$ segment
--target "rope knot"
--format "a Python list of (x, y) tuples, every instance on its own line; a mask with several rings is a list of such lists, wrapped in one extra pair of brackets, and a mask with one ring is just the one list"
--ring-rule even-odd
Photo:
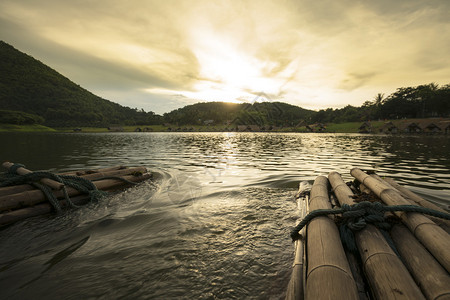
[(384, 228), (389, 227), (389, 224), (385, 222), (384, 214), (385, 210), (383, 205), (378, 202), (372, 202), (365, 201), (358, 203), (350, 206), (350, 205), (345, 204), (341, 207), (342, 213), (343, 224), (349, 227), (352, 231), (357, 231), (361, 230), (366, 227), (367, 224), (373, 224), (378, 227)]

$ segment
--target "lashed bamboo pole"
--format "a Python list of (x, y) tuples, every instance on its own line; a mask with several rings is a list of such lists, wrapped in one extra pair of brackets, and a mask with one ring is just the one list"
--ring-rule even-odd
[[(415, 205), (417, 205), (446, 213), (446, 211), (440, 207), (426, 200), (404, 187), (400, 185), (394, 180), (390, 178), (382, 178), (375, 174), (370, 175), (380, 180), (384, 180), (388, 184), (394, 188), (408, 201)], [(450, 231), (450, 220), (441, 219), (437, 218), (429, 217), (432, 221), (440, 225), (444, 228), (444, 229), (448, 234)]]
[(128, 169), (128, 167), (124, 166), (115, 166), (113, 167), (104, 168), (98, 169), (94, 169), (82, 170), (72, 171), (60, 173), (57, 175), (64, 175), (81, 176), (81, 177), (85, 175), (93, 174), (101, 172), (109, 172), (119, 170)]
[[(51, 212), (53, 208), (49, 203), (42, 203), (34, 206), (3, 213), (0, 214), (0, 226), (8, 225), (28, 218), (46, 214)], [(75, 197), (71, 198), (72, 203), (76, 205), (81, 205), (85, 204), (89, 202), (89, 196), (85, 195), (80, 195)], [(66, 207), (68, 203), (64, 200), (59, 201), (61, 207)]]
[[(306, 266), (304, 259), (305, 235), (306, 231), (304, 227), (300, 232), (300, 239), (295, 241), (295, 255), (293, 267), (290, 281), (288, 285), (286, 296), (286, 300), (291, 300), (298, 299), (296, 300), (304, 299), (304, 269)], [(296, 198), (301, 219), (307, 214), (307, 208), (309, 199), (309, 195), (306, 193), (311, 189), (311, 185), (305, 181), (300, 183), (299, 188)]]
[[(396, 212), (396, 215), (400, 217), (410, 230), (425, 246), (442, 265), (450, 273), (450, 236), (444, 230), (422, 214), (418, 213)], [(401, 196), (399, 192), (380, 181), (368, 175), (359, 169), (355, 168), (351, 170), (351, 175), (369, 188), (388, 205), (410, 205), (410, 203)]]
[[(39, 181), (55, 190), (61, 190), (64, 186), (65, 185), (61, 183), (47, 178), (44, 178)], [(19, 167), (16, 171), (18, 175), (25, 175), (33, 172), (23, 167)], [(9, 170), (14, 164), (10, 162), (5, 162), (1, 165), (4, 167), (8, 169)]]
[[(71, 174), (56, 174), (59, 175), (65, 175), (76, 176), (84, 178), (90, 180), (99, 179), (97, 178), (107, 177), (120, 176), (141, 173), (146, 173), (147, 169), (144, 167), (127, 168), (120, 166), (113, 168), (101, 169), (91, 172), (76, 172), (81, 175), (75, 175), (75, 173)], [(28, 184), (22, 184), (24, 185), (9, 186), (0, 188), (0, 197), (3, 196), (19, 193), (36, 189), (36, 188)]]
[[(307, 254), (308, 262), (306, 284), (306, 299), (358, 299), (358, 291), (342, 246), (338, 230), (334, 222), (328, 216), (321, 216), (313, 219), (309, 224), (307, 230)], [(329, 201), (328, 192), (328, 182), (327, 178), (323, 176), (318, 176), (315, 181), (311, 191), (310, 210), (323, 209), (330, 209), (331, 205)]]
[(391, 230), (391, 235), (397, 249), (410, 272), (414, 277), (417, 282), (428, 299), (450, 299), (450, 276), (446, 271), (411, 233), (406, 227), (400, 224), (395, 224)]
[[(0, 197), (0, 211), (2, 211), (30, 206), (46, 201), (46, 197), (42, 191), (38, 190), (33, 190), (10, 195)], [(93, 182), (96, 187), (100, 190), (109, 189), (127, 184), (123, 181), (112, 179), (107, 179)], [(143, 178), (143, 180), (147, 179), (152, 176), (148, 173), (141, 176), (128, 175), (123, 177), (125, 180), (133, 181), (138, 178)], [(73, 188), (67, 187), (66, 189), (69, 196), (74, 196), (80, 194), (81, 192)], [(54, 194), (56, 198), (61, 198), (65, 197), (63, 191), (55, 191)]]
[(397, 190), (402, 196), (406, 200), (415, 205), (447, 213), (447, 211), (446, 211), (440, 207), (426, 200), (404, 187), (400, 185), (394, 180), (391, 178), (383, 178), (376, 174), (371, 174), (370, 176), (380, 181), (386, 185), (392, 188)]
[(130, 168), (118, 170), (109, 171), (103, 172), (99, 172), (88, 174), (81, 176), (83, 178), (90, 180), (92, 180), (104, 177), (121, 176), (133, 174), (142, 174), (147, 172), (147, 168), (143, 167), (137, 167), (133, 168)]
[(17, 185), (4, 187), (0, 188), (0, 197), (3, 196), (14, 194), (18, 193), (32, 190), (37, 189), (31, 185), (27, 184), (20, 184), (22, 185)]
[[(40, 204), (30, 207), (15, 210), (8, 212), (0, 213), (0, 225), (5, 225), (9, 224), (31, 217), (35, 216), (49, 213), (53, 210), (52, 206), (48, 203), (40, 203)], [(127, 184), (118, 180), (109, 179), (105, 180), (96, 182), (98, 188), (105, 191), (111, 190)], [(89, 196), (85, 195), (79, 195), (74, 197), (70, 197), (72, 202), (77, 205), (81, 205), (87, 203), (89, 200)], [(149, 174), (144, 174), (140, 176), (125, 176), (124, 178), (130, 181), (135, 182), (140, 182), (148, 179), (152, 176)], [(59, 202), (63, 207), (67, 205), (66, 200), (60, 200)]]
[[(365, 229), (354, 233), (357, 246), (363, 263), (363, 267), (370, 285), (373, 294), (376, 299), (424, 299), (424, 297), (405, 266), (388, 244), (383, 235), (375, 226), (368, 224)], [(339, 173), (335, 172), (331, 172), (328, 177), (334, 192), (340, 204), (346, 204), (350, 205), (355, 204), (352, 197), (353, 193), (342, 179)]]

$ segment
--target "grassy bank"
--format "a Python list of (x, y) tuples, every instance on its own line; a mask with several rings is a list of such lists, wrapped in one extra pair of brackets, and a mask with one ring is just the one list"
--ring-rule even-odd
[[(330, 123), (326, 125), (326, 127), (325, 132), (342, 133), (358, 133), (360, 127), (363, 122), (347, 122), (345, 123)], [(379, 132), (379, 130), (383, 125), (386, 122), (382, 121), (373, 121), (369, 123), (372, 125), (373, 131), (374, 132)]]
[(4, 124), (0, 124), (0, 132), (55, 132), (56, 130), (52, 128), (41, 125), (36, 125), (38, 124), (32, 125), (24, 125)]

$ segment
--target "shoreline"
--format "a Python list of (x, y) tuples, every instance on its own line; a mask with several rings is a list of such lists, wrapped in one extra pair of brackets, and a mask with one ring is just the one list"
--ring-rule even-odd
[[(274, 127), (270, 126), (244, 125), (233, 126), (219, 125), (186, 125), (182, 126), (172, 125), (136, 125), (101, 127), (71, 127), (53, 128), (41, 125), (28, 125), (0, 124), (0, 132), (45, 132), (78, 133), (96, 133), (119, 132), (261, 132), (298, 133), (353, 133), (376, 134), (384, 133), (389, 134), (409, 134), (413, 133), (424, 134), (433, 134), (446, 135), (450, 134), (450, 118), (429, 118), (425, 119), (407, 119), (375, 121), (316, 124), (297, 126)], [(409, 130), (408, 126), (416, 126)]]

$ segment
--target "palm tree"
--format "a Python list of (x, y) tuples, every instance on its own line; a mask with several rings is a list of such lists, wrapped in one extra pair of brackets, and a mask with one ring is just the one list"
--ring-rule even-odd
[(382, 106), (381, 105), (385, 99), (384, 97), (384, 93), (379, 93), (375, 96), (374, 101), (374, 103), (376, 107)]

